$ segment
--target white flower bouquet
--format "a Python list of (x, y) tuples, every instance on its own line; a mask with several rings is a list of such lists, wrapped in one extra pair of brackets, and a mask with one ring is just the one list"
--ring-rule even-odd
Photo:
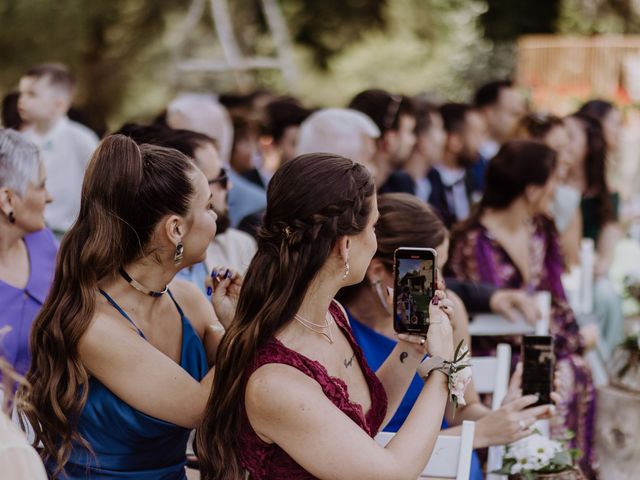
[[(522, 478), (526, 480), (534, 480), (538, 478), (583, 478), (575, 469), (574, 462), (580, 455), (580, 451), (576, 449), (566, 450), (564, 443), (550, 439), (537, 432), (506, 447), (502, 468), (494, 473), (508, 475), (512, 478)], [(560, 475), (564, 473), (572, 475)]]

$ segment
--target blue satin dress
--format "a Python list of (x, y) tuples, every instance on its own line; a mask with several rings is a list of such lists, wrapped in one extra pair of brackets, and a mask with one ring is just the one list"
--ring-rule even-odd
[[(145, 414), (135, 409), (120, 399), (93, 376), (89, 383), (89, 395), (79, 421), (79, 432), (93, 449), (94, 456), (79, 445), (75, 447), (65, 468), (66, 476), (59, 476), (70, 480), (89, 479), (180, 480), (185, 480), (186, 448), (190, 430)], [(198, 382), (206, 375), (208, 368), (206, 353), (202, 342), (172, 295), (168, 292), (175, 304), (182, 321), (182, 341), (180, 365)], [(131, 318), (102, 290), (102, 295), (132, 324)], [(144, 338), (143, 333), (136, 327), (140, 335)], [(191, 407), (185, 403), (185, 409)]]
[[(347, 311), (354, 337), (361, 348), (369, 365), (373, 371), (376, 371), (384, 362), (395, 347), (397, 342), (375, 331), (369, 327), (359, 322)], [(393, 432), (397, 432), (402, 425), (409, 414), (423, 387), (424, 383), (420, 377), (416, 374), (402, 400), (394, 416), (389, 423), (384, 427), (384, 431)], [(470, 480), (483, 480), (482, 466), (475, 451), (473, 454), (470, 475)], [(442, 429), (448, 428), (447, 422), (443, 418)]]

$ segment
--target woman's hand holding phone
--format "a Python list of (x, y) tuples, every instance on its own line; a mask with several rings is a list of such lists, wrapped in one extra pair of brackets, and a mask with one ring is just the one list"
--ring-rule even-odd
[(447, 299), (444, 291), (437, 290), (434, 295), (433, 299), (429, 306), (429, 328), (427, 333), (426, 344), (429, 355), (434, 356), (438, 356), (448, 361), (453, 360), (453, 337), (451, 323), (451, 319), (453, 315), (453, 303)]
[(476, 421), (476, 437), (474, 443), (474, 448), (483, 448), (491, 446), (508, 444), (533, 434), (532, 427), (537, 420), (549, 418), (555, 413), (554, 405), (547, 405), (532, 407), (538, 400), (537, 395), (526, 395), (505, 403), (497, 410), (491, 411)]
[(421, 360), (425, 355), (438, 356), (450, 361), (453, 356), (453, 340), (451, 324), (451, 320), (453, 316), (453, 302), (446, 298), (446, 293), (441, 290), (437, 290), (433, 297), (438, 299), (430, 303), (429, 310), (430, 319), (429, 328), (425, 339), (423, 335), (403, 333), (398, 334), (398, 339), (413, 345), (414, 352)]
[(427, 355), (441, 357), (446, 360), (451, 360), (453, 356), (453, 341), (451, 323), (454, 310), (452, 301), (446, 298), (446, 293), (442, 290), (437, 290), (434, 295), (434, 299), (429, 306), (429, 329), (425, 338), (423, 335), (403, 333), (398, 334), (399, 340), (404, 341), (413, 345), (415, 354), (419, 355), (420, 359)]

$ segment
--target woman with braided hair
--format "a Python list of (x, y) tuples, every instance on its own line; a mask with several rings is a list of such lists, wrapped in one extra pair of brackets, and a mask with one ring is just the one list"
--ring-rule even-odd
[(380, 428), (392, 418), (425, 353), (451, 360), (453, 349), (450, 321), (451, 304), (439, 290), (429, 312), (433, 321), (427, 337), (400, 335), (398, 345), (375, 374), (371, 371), (354, 339), (343, 309), (333, 298), (340, 288), (361, 282), (376, 248), (375, 225), (378, 215), (374, 184), (366, 168), (342, 157), (326, 154), (311, 154), (299, 156), (279, 169), (270, 181), (266, 213), (259, 234), (258, 250), (243, 281), (235, 317), (218, 350), (213, 390), (196, 440), (204, 479), (306, 479), (319, 478), (362, 479), (416, 479), (431, 455), (440, 427), (448, 395), (446, 374), (431, 373), (405, 424), (385, 449), (372, 440)]

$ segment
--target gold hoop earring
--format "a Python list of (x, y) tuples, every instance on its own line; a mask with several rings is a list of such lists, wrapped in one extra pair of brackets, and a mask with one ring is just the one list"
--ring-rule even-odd
[(179, 242), (176, 246), (174, 257), (174, 261), (175, 265), (179, 265), (182, 261), (183, 260), (184, 248), (182, 242)]

